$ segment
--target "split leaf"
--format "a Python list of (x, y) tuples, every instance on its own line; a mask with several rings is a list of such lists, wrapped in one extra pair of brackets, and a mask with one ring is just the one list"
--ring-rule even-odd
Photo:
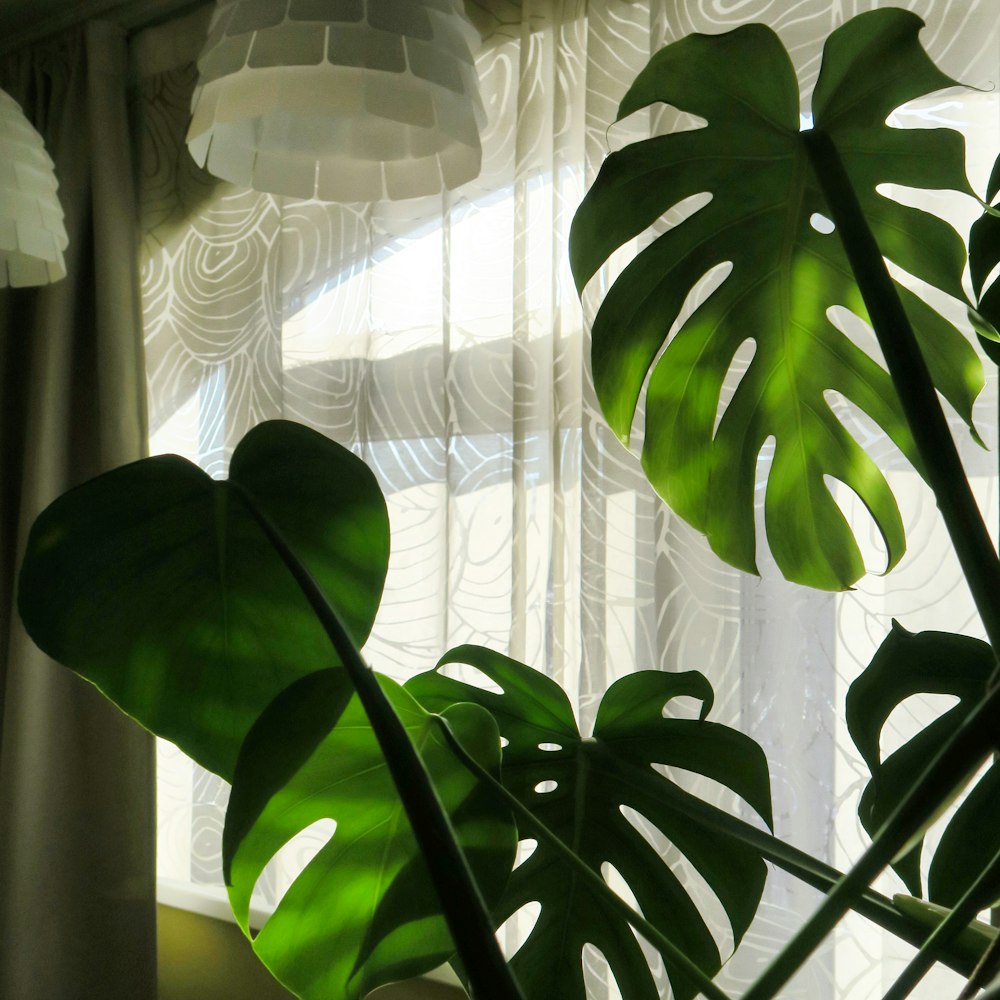
[[(766, 537), (777, 564), (787, 579), (823, 589), (844, 589), (866, 572), (859, 548), (827, 482), (837, 479), (858, 495), (878, 525), (892, 568), (904, 552), (904, 530), (895, 499), (881, 471), (832, 407), (838, 395), (873, 419), (919, 470), (920, 462), (888, 374), (831, 311), (839, 306), (865, 321), (868, 316), (800, 133), (799, 92), (791, 60), (771, 29), (754, 23), (720, 35), (690, 34), (657, 53), (624, 96), (618, 119), (660, 102), (705, 120), (704, 126), (636, 142), (609, 156), (573, 220), (569, 253), (580, 291), (616, 249), (656, 224), (669, 210), (695, 196), (709, 194), (710, 202), (648, 242), (608, 290), (593, 325), (593, 371), (597, 394), (610, 427), (627, 443), (647, 374), (643, 463), (648, 478), (674, 511), (707, 536), (714, 551), (733, 566), (756, 573), (755, 488), (758, 460), (769, 441), (774, 447), (765, 496)], [(885, 119), (899, 105), (955, 83), (935, 67), (917, 41), (922, 21), (907, 10), (879, 9), (855, 17), (829, 35), (813, 100), (813, 128), (824, 131), (836, 146), (884, 257), (910, 275), (964, 302), (961, 279), (966, 256), (961, 238), (946, 222), (892, 199), (882, 185), (968, 192), (962, 139), (954, 130), (890, 128)], [(962, 334), (919, 297), (896, 283), (937, 388), (972, 428), (972, 405), (984, 382), (980, 361)], [(683, 308), (704, 276), (721, 266), (730, 272), (679, 325)], [(740, 374), (733, 359), (751, 341), (753, 357)], [(726, 382), (737, 383), (729, 401), (722, 402)]]
[[(385, 983), (426, 973), (451, 957), (454, 951), (435, 893), (380, 748), (356, 696), (352, 698), (341, 671), (323, 671), (300, 679), (275, 699), (252, 728), (239, 757), (224, 833), (224, 865), (232, 909), (247, 934), (252, 890), (266, 865), (286, 842), (318, 820), (334, 820), (334, 834), (296, 878), (252, 943), (255, 951), (274, 976), (305, 1000), (356, 999)], [(513, 862), (517, 836), (507, 808), (454, 757), (433, 718), (393, 681), (379, 677), (380, 685), (425, 764), (485, 899), (497, 902)], [(484, 709), (468, 704), (452, 706), (443, 713), (465, 749), (486, 769), (499, 769), (500, 743), (496, 725)]]
[[(655, 768), (664, 765), (712, 778), (736, 792), (770, 825), (769, 779), (763, 752), (751, 739), (727, 727), (705, 721), (713, 700), (712, 689), (702, 674), (643, 671), (619, 680), (603, 695), (592, 738), (582, 738), (565, 692), (547, 676), (500, 654), (479, 647), (463, 646), (448, 653), (436, 670), (407, 681), (406, 689), (432, 712), (460, 702), (474, 702), (491, 712), (504, 739), (502, 783), (595, 873), (610, 864), (634, 893), (640, 912), (711, 978), (723, 964), (719, 949), (688, 888), (622, 810), (630, 810), (697, 871), (725, 909), (737, 944), (749, 926), (760, 900), (767, 871), (759, 855), (740, 842), (697, 821), (697, 799)], [(527, 996), (561, 1000), (584, 1000), (582, 951), (590, 943), (605, 955), (623, 995), (639, 1000), (655, 999), (659, 992), (628, 922), (541, 840), (530, 857), (515, 869), (495, 914), (499, 923), (532, 901), (541, 904), (541, 913), (528, 938), (510, 963)], [(439, 669), (450, 662), (473, 665), (503, 690), (497, 694), (445, 676)], [(664, 718), (663, 709), (672, 699), (692, 697), (701, 703), (700, 720)], [(682, 1000), (698, 992), (688, 980), (672, 972), (673, 994)]]
[[(975, 638), (934, 631), (911, 633), (894, 621), (892, 630), (865, 671), (851, 684), (846, 701), (846, 718), (850, 734), (872, 775), (862, 794), (858, 811), (863, 827), (873, 837), (907, 794), (915, 777), (920, 775), (984, 696), (996, 662), (989, 645)], [(972, 788), (947, 825), (930, 865), (928, 877), (928, 900), (952, 908), (1000, 850), (1000, 765), (993, 764)], [(881, 732), (893, 710), (911, 696), (922, 694), (951, 695), (959, 700), (897, 750), (883, 758), (880, 748)], [(922, 835), (892, 866), (913, 896), (923, 896), (920, 866), (923, 842)], [(942, 795), (942, 789), (925, 788), (926, 796)], [(942, 811), (950, 802), (950, 796), (942, 799)]]
[(994, 165), (987, 187), (986, 202), (992, 206), (972, 226), (969, 239), (969, 257), (970, 273), (977, 304), (975, 309), (970, 308), (969, 315), (978, 334), (982, 348), (994, 363), (1000, 364), (1000, 303), (1000, 282), (996, 272), (1000, 264), (1000, 210), (993, 204), (1000, 193), (1000, 156)]

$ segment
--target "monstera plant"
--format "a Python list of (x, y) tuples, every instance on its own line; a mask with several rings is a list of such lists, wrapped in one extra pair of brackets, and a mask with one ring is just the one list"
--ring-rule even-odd
[[(609, 289), (593, 325), (594, 384), (609, 425), (627, 442), (642, 385), (649, 372), (643, 462), (649, 479), (676, 512), (706, 534), (715, 551), (734, 566), (755, 572), (754, 489), (757, 459), (768, 438), (775, 442), (765, 501), (768, 543), (785, 577), (815, 587), (842, 590), (865, 573), (858, 547), (823, 478), (830, 475), (855, 490), (876, 521), (893, 566), (904, 551), (903, 527), (895, 500), (881, 472), (833, 411), (827, 393), (837, 392), (871, 417), (919, 469), (921, 461), (888, 372), (857, 345), (831, 310), (837, 306), (865, 320), (868, 314), (815, 162), (828, 154), (814, 142), (818, 135), (834, 145), (881, 252), (905, 272), (959, 299), (965, 254), (961, 238), (946, 222), (878, 192), (881, 183), (969, 192), (960, 135), (947, 129), (905, 130), (888, 127), (886, 117), (901, 103), (954, 84), (934, 67), (917, 42), (918, 20), (899, 11), (854, 19), (829, 37), (812, 103), (813, 129), (801, 132), (796, 72), (776, 36), (766, 27), (751, 24), (720, 36), (691, 35), (658, 53), (623, 98), (619, 118), (659, 101), (705, 120), (706, 125), (635, 143), (609, 157), (575, 218), (570, 241), (573, 272), (581, 289), (616, 247), (638, 235), (686, 198), (708, 192), (709, 203), (650, 242)], [(916, 295), (894, 281), (936, 386), (971, 427), (972, 403), (983, 384), (981, 366), (966, 338)], [(678, 322), (682, 307), (699, 281), (718, 264), (729, 274), (698, 308)], [(751, 340), (754, 354), (728, 405), (720, 407), (720, 393), (738, 350)]]
[[(933, 488), (990, 640), (894, 628), (847, 698), (846, 723), (871, 774), (859, 811), (873, 843), (847, 875), (772, 836), (767, 760), (752, 739), (709, 718), (715, 694), (702, 674), (645, 670), (620, 679), (603, 694), (592, 734), (582, 734), (567, 696), (551, 678), (496, 651), (465, 645), (401, 686), (372, 672), (358, 653), (373, 624), (387, 570), (389, 539), (385, 503), (371, 472), (347, 450), (303, 426), (276, 420), (255, 427), (234, 452), (227, 481), (215, 481), (178, 456), (153, 457), (107, 473), (59, 498), (35, 522), (20, 575), (19, 606), (27, 630), (42, 649), (97, 686), (127, 713), (233, 784), (223, 840), (224, 872), (234, 913), (264, 964), (290, 989), (307, 1000), (352, 1000), (389, 981), (420, 974), (450, 958), (475, 997), (586, 1000), (582, 953), (588, 944), (601, 950), (625, 1000), (654, 1000), (662, 988), (642, 940), (660, 954), (673, 997), (727, 997), (714, 979), (725, 960), (698, 893), (663, 858), (682, 857), (722, 908), (737, 948), (756, 914), (770, 862), (826, 893), (824, 902), (746, 993), (749, 1000), (773, 998), (849, 908), (920, 949), (889, 994), (900, 1000), (936, 960), (983, 984), (995, 973), (998, 934), (975, 917), (1000, 898), (1000, 774), (995, 763), (972, 784), (933, 853), (924, 897), (924, 833), (998, 749), (1000, 565), (973, 500), (937, 398), (944, 397), (974, 433), (971, 407), (983, 383), (982, 363), (967, 337), (887, 270), (885, 263), (964, 303), (965, 243), (945, 221), (889, 198), (882, 185), (951, 189), (971, 197), (960, 137), (946, 129), (898, 130), (885, 119), (901, 103), (954, 84), (922, 52), (915, 15), (885, 8), (852, 19), (828, 38), (808, 130), (801, 131), (795, 72), (775, 34), (754, 24), (718, 36), (692, 35), (658, 52), (624, 97), (619, 117), (662, 102), (704, 124), (639, 142), (609, 156), (574, 220), (569, 253), (581, 291), (614, 251), (637, 236), (646, 241), (606, 294), (592, 329), (595, 388), (609, 424), (627, 443), (645, 387), (643, 465), (655, 489), (735, 567), (755, 571), (754, 481), (762, 449), (774, 442), (765, 496), (766, 542), (787, 578), (820, 589), (846, 589), (865, 571), (858, 546), (826, 483), (837, 479), (858, 494), (879, 527), (892, 568), (905, 549), (902, 519), (888, 482), (828, 401), (834, 392), (874, 420)], [(249, 928), (250, 894), (267, 863), (289, 839), (321, 819), (337, 826), (257, 934)], [(1000, 219), (986, 203), (971, 238), (972, 322), (992, 356), (1000, 295), (989, 282), (1000, 258)], [(878, 736), (895, 705), (916, 692), (953, 694), (958, 704), (885, 759)], [(538, 920), (508, 963), (493, 931), (528, 902), (539, 905)], [(675, 776), (679, 770), (714, 780), (746, 816), (702, 800)], [(890, 900), (868, 887), (891, 864), (911, 895)], [(658, 220), (696, 195), (702, 206), (665, 229)], [(882, 357), (865, 352), (852, 332), (872, 326)], [(699, 704), (697, 719), (671, 713), (680, 698)], [(486, 686), (455, 678), (453, 665), (467, 664)], [(628, 886), (635, 908), (612, 885)]]

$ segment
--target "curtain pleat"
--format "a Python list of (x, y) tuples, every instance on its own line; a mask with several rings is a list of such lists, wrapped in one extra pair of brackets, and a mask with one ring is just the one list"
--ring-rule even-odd
[(71, 486), (144, 453), (146, 439), (144, 383), (138, 303), (134, 186), (125, 97), (126, 48), (120, 29), (95, 22), (60, 39), (8, 57), (0, 67), (0, 84), (19, 102), (40, 131), (54, 160), (69, 234), (66, 279), (39, 289), (6, 290), (0, 296), (0, 411), (2, 582), (0, 677), (0, 996), (28, 1000), (142, 1000), (155, 997), (154, 778), (150, 738), (87, 684), (44, 657), (24, 634), (15, 611), (15, 573), (32, 519), (50, 501)]

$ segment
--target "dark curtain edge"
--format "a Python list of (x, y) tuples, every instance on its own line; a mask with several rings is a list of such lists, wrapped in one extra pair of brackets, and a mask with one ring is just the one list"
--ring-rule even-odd
[(145, 404), (138, 302), (133, 156), (125, 114), (125, 34), (119, 26), (94, 22), (0, 59), (0, 83), (18, 100), (43, 136), (56, 165), (69, 236), (66, 279), (54, 285), (0, 292), (0, 439), (5, 469), (0, 514), (3, 548), (4, 645), (0, 650), (0, 695), (3, 699), (0, 756), (0, 995), (22, 998), (102, 997), (111, 1000), (140, 1000), (156, 996), (155, 795), (152, 739), (84, 682), (42, 656), (22, 632), (14, 608), (13, 573), (33, 516), (62, 490), (105, 469), (141, 456), (145, 449)]

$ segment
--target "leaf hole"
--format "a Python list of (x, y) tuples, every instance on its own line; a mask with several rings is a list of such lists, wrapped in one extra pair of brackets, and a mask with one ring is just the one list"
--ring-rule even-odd
[[(619, 810), (621, 814), (628, 822), (643, 838), (652, 849), (662, 856), (668, 851), (669, 845), (667, 840), (654, 824), (638, 811), (626, 805), (620, 805)], [(659, 774), (659, 769), (655, 764), (654, 768)]]
[(756, 353), (757, 345), (753, 339), (747, 338), (739, 346), (731, 359), (727, 373), (723, 382), (717, 406), (713, 427), (713, 440), (717, 434), (721, 422), (739, 386), (750, 366)]
[[(634, 910), (644, 916), (642, 909), (631, 887), (615, 866), (608, 862), (604, 862), (601, 866), (601, 873), (605, 881), (615, 894)], [(630, 925), (628, 925), (646, 959), (647, 963), (652, 971), (662, 968), (662, 959), (654, 947), (648, 943), (644, 937)], [(616, 985), (612, 988), (617, 989)]]
[(647, 247), (658, 237), (681, 225), (711, 203), (714, 196), (710, 191), (702, 191), (686, 197), (673, 204), (668, 208), (644, 230), (636, 236), (632, 244), (626, 244), (626, 248), (630, 247), (632, 254)]
[(522, 839), (518, 843), (513, 868), (516, 869), (526, 862), (533, 854), (537, 848), (538, 844), (537, 840), (531, 839)]
[(921, 188), (886, 182), (881, 182), (875, 188), (878, 195), (905, 208), (932, 215), (944, 220), (962, 233), (967, 233), (972, 224), (980, 214), (981, 210), (973, 199), (955, 198), (954, 193), (945, 189)]
[(547, 752), (552, 752), (561, 751), (564, 747), (555, 743), (545, 742), (538, 744), (538, 749)]
[[(764, 830), (763, 822), (752, 808), (745, 806), (744, 801), (740, 796), (721, 781), (675, 764), (667, 764), (654, 762), (649, 765), (656, 774), (703, 800), (727, 811), (745, 813), (745, 819)], [(735, 765), (735, 758), (731, 758), (730, 763)]]
[(852, 487), (829, 475), (823, 475), (824, 483), (834, 502), (840, 510), (850, 528), (860, 551), (866, 572), (875, 575), (883, 574), (888, 571), (889, 552), (876, 521), (866, 505)]
[(757, 455), (754, 468), (753, 512), (754, 526), (754, 557), (758, 572), (763, 579), (775, 579), (781, 576), (767, 543), (768, 535), (765, 514), (765, 502), (767, 485), (772, 469), (777, 438), (772, 434), (765, 439)]
[(655, 224), (653, 228), (657, 234), (661, 234), (683, 223), (709, 204), (713, 199), (712, 193), (706, 191), (689, 196), (671, 206), (660, 218)]
[(635, 895), (628, 883), (615, 866), (608, 862), (603, 862), (601, 866), (601, 873), (605, 881), (618, 897), (628, 904), (631, 908), (643, 915), (641, 908)]
[(558, 782), (551, 779), (546, 779), (536, 784), (533, 790), (539, 794), (547, 794), (555, 791), (558, 787)]
[(816, 231), (825, 235), (832, 234), (835, 230), (835, 226), (832, 220), (825, 216), (819, 213), (813, 213), (810, 217), (809, 221), (812, 228)]
[(500, 735), (500, 744), (501, 748), (505, 748), (510, 745), (510, 741), (505, 737)]
[(703, 707), (701, 699), (688, 695), (684, 695), (672, 698), (664, 705), (661, 711), (662, 717), (666, 719), (679, 719), (698, 720)]
[(537, 901), (528, 901), (503, 922), (497, 931), (497, 938), (509, 962), (525, 942), (531, 933), (541, 914), (541, 904)]
[[(893, 483), (893, 477), (901, 475), (910, 477), (914, 475), (912, 467), (900, 449), (892, 442), (874, 419), (836, 390), (828, 389), (824, 391), (824, 400), (850, 435), (868, 454), (890, 482), (898, 501), (906, 499), (906, 495), (915, 493), (909, 481)], [(904, 521), (909, 523), (910, 519), (904, 515)]]
[[(321, 818), (303, 828), (274, 853), (256, 880), (251, 897), (252, 902), (257, 903), (265, 910), (275, 910), (296, 879), (332, 839), (336, 830), (337, 822), (329, 818)], [(267, 922), (266, 917), (257, 928), (258, 932)]]
[(886, 368), (884, 357), (873, 329), (870, 324), (846, 307), (839, 305), (833, 305), (826, 310), (826, 317), (834, 327), (881, 367)]
[(735, 939), (725, 908), (700, 872), (668, 839), (646, 816), (630, 807), (622, 805), (620, 809), (621, 814), (668, 866), (671, 872), (694, 903), (724, 955), (733, 951)]
[(622, 1000), (621, 990), (606, 958), (602, 951), (596, 946), (588, 942), (584, 946), (581, 957), (584, 980), (587, 987), (587, 995), (599, 995), (610, 1000)]
[[(620, 121), (614, 122), (606, 129), (610, 150), (615, 151), (638, 138), (645, 138), (649, 133), (648, 111), (653, 110), (654, 122), (652, 130), (654, 134), (661, 134), (694, 131), (708, 127), (707, 119), (681, 109), (671, 104), (664, 102), (651, 109), (638, 110)], [(638, 128), (639, 135), (635, 134)]]
[(629, 446), (634, 449), (641, 449), (645, 434), (645, 424), (646, 402), (649, 380), (676, 333), (698, 307), (707, 300), (714, 291), (719, 288), (732, 271), (733, 265), (729, 260), (714, 266), (702, 275), (688, 293), (676, 319), (650, 363), (641, 386), (635, 414), (633, 418)]
[(476, 688), (495, 694), (504, 694), (504, 689), (480, 669), (466, 663), (448, 663), (442, 667), (440, 672), (447, 676)]

